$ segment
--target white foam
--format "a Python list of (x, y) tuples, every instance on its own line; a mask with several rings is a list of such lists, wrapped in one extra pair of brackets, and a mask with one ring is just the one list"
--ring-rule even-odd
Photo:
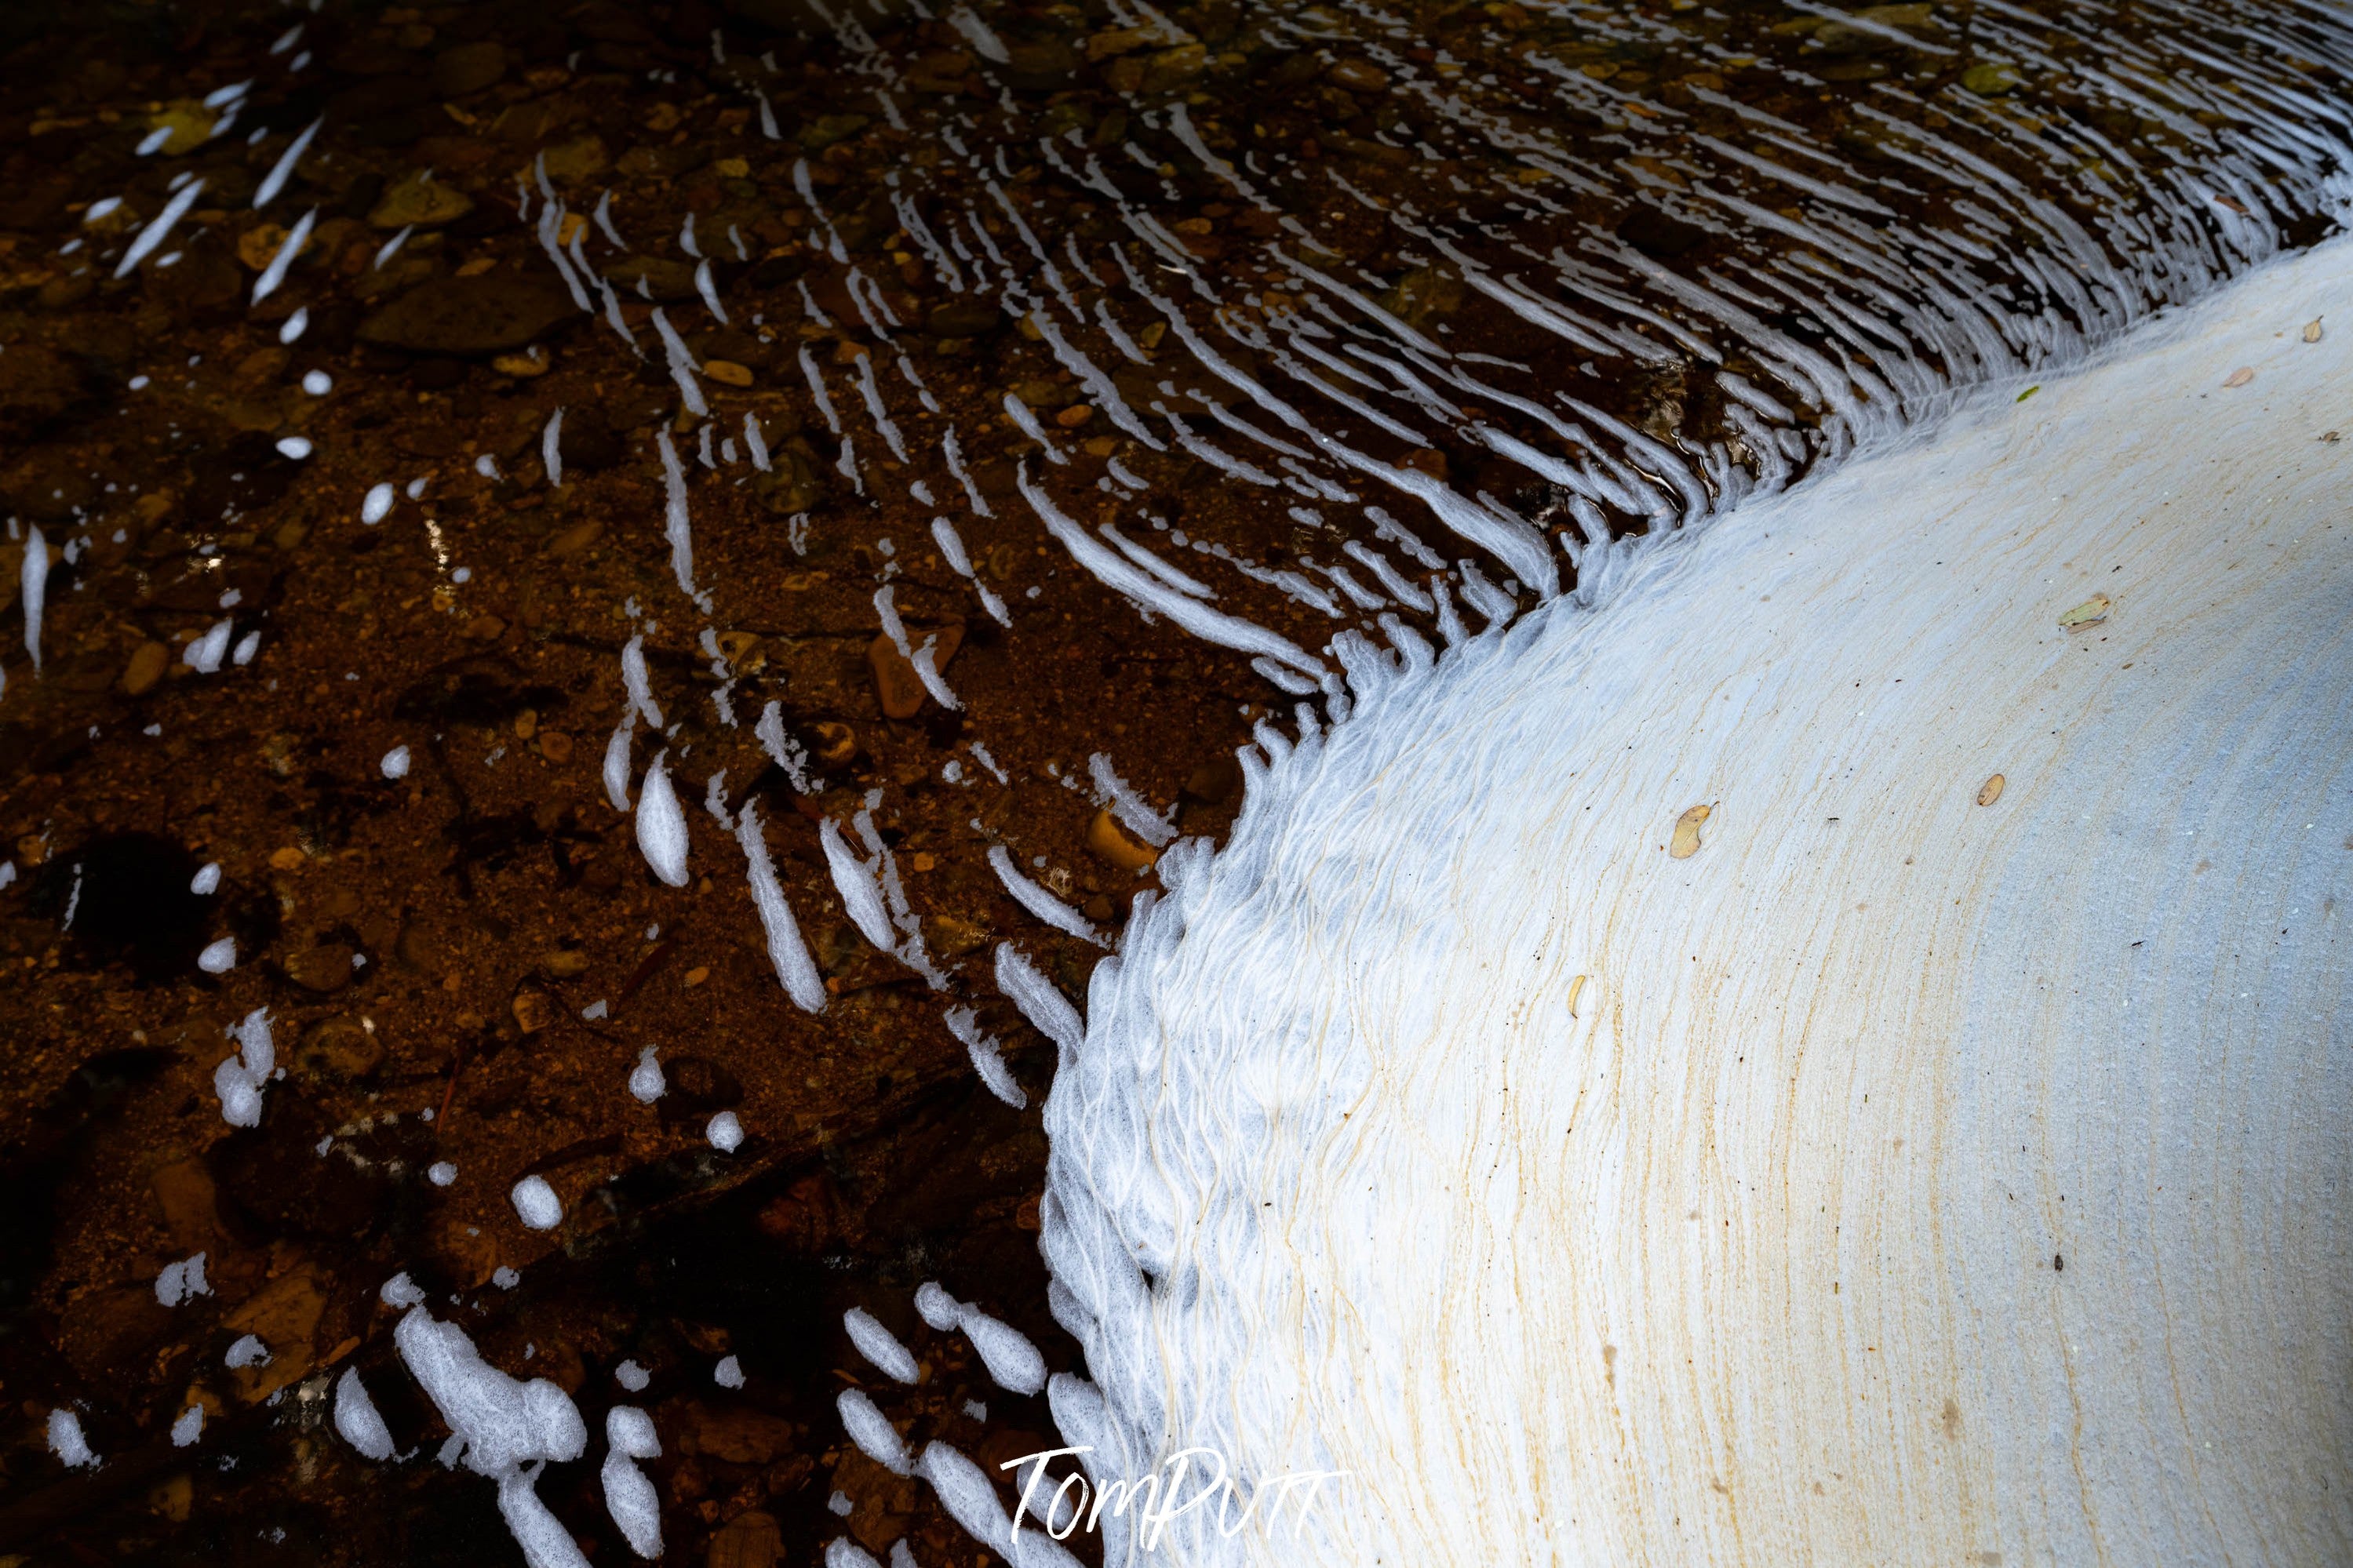
[(641, 1103), (651, 1104), (666, 1092), (666, 1079), (659, 1062), (656, 1048), (649, 1046), (643, 1048), (640, 1057), (628, 1076), (628, 1088), (630, 1094)]
[(890, 1331), (863, 1309), (852, 1308), (844, 1314), (844, 1325), (857, 1349), (871, 1363), (899, 1383), (912, 1384), (918, 1381), (919, 1370), (912, 1354)]
[[(275, 1068), (271, 1023), (266, 1009), (254, 1009), (229, 1033), (239, 1044), (239, 1052), (217, 1063), (213, 1079), (224, 1118), (230, 1125), (248, 1128), (259, 1126), (262, 1110), (262, 1092)], [(213, 949), (199, 956), (199, 964), (213, 973), (223, 972), (234, 963), (233, 945), (227, 961), (217, 972), (206, 963)], [(158, 1282), (159, 1297), (164, 1287)]]
[(649, 1561), (662, 1553), (659, 1500), (654, 1486), (634, 1460), (659, 1458), (662, 1449), (652, 1420), (643, 1410), (617, 1405), (607, 1411), (606, 1430), (609, 1451), (599, 1473), (607, 1511), (634, 1552)]
[(389, 1432), (360, 1377), (357, 1368), (346, 1368), (336, 1383), (332, 1420), (337, 1434), (361, 1455), (380, 1462), (391, 1459), (396, 1449)]
[(53, 1409), (47, 1417), (47, 1431), (51, 1451), (69, 1468), (95, 1468), (100, 1460), (88, 1444), (77, 1413), (63, 1409)]
[(511, 1190), (511, 1201), (518, 1215), (526, 1227), (536, 1230), (553, 1230), (563, 1220), (563, 1208), (560, 1199), (543, 1177), (534, 1174), (519, 1180)]
[[(1573, 595), (1419, 663), (1353, 647), (1354, 718), (1247, 760), (1248, 802), (1224, 850), (1180, 843), (1090, 990), (1086, 1038), (1066, 1055), (1045, 1114), (1053, 1151), (1043, 1235), (1058, 1318), (1080, 1335), (1101, 1394), (1056, 1380), (1057, 1422), (1135, 1474), (1185, 1444), (1214, 1446), (1249, 1483), (1308, 1469), (1352, 1476), (1280, 1552), (1293, 1563), (1875, 1560), (1914, 1549), (2139, 1562), (2330, 1555), (2353, 1531), (2339, 1326), (2351, 1259), (2333, 1207), (2345, 1183), (2353, 1064), (2330, 1032), (2353, 1003), (2353, 976), (2322, 911), (2353, 900), (2353, 616), (2347, 447), (2316, 438), (2339, 423), (2353, 353), (2294, 329), (2353, 309), (2353, 246), (2341, 239), (2257, 274), (2025, 402), (2000, 388), (1953, 421), (1706, 525), (1587, 553)], [(1196, 1518), (1166, 1543), (1192, 1563), (1270, 1560)]]
[(690, 839), (686, 820), (665, 769), (666, 751), (656, 755), (640, 784), (635, 821), (637, 840), (648, 865), (662, 881), (676, 888), (686, 885)]
[(200, 1251), (186, 1259), (167, 1265), (160, 1272), (154, 1283), (154, 1291), (159, 1302), (169, 1309), (198, 1296), (212, 1294), (205, 1275), (206, 1252)]
[(837, 1396), (837, 1407), (848, 1435), (863, 1454), (897, 1475), (910, 1475), (912, 1463), (901, 1435), (866, 1394), (857, 1389), (843, 1389)]

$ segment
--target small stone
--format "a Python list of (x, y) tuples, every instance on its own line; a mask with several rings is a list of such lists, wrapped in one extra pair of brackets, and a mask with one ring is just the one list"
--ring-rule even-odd
[(741, 388), (752, 386), (754, 378), (752, 371), (742, 363), (725, 360), (713, 359), (703, 361), (702, 373), (709, 379), (725, 384)]
[(1142, 87), (1147, 92), (1175, 91), (1201, 75), (1208, 64), (1208, 49), (1199, 44), (1187, 44), (1156, 53), (1150, 58), (1144, 74)]
[(237, 1369), (231, 1380), (242, 1400), (254, 1403), (301, 1379), (314, 1364), (314, 1337), (327, 1304), (318, 1279), (309, 1268), (282, 1275), (226, 1315), (221, 1325), (226, 1333), (256, 1336), (270, 1352), (268, 1362)]
[(643, 281), (647, 294), (657, 303), (679, 302), (698, 297), (695, 268), (688, 263), (672, 259), (627, 256), (613, 263), (607, 275), (614, 287), (626, 299), (638, 299), (638, 284)]
[(233, 374), (237, 382), (251, 384), (271, 380), (282, 373), (290, 361), (290, 354), (287, 349), (277, 345), (256, 350), (238, 362)]
[(1076, 428), (1085, 424), (1092, 416), (1094, 411), (1092, 405), (1081, 403), (1063, 409), (1054, 416), (1056, 424), (1064, 428)]
[(1157, 851), (1130, 837), (1107, 810), (1098, 810), (1090, 821), (1086, 837), (1086, 846), (1090, 851), (1124, 870), (1134, 872), (1145, 869), (1156, 863)]
[(549, 147), (543, 153), (543, 166), (552, 181), (561, 184), (572, 184), (593, 178), (607, 172), (611, 167), (611, 159), (607, 145), (601, 138), (593, 134)]
[(1369, 94), (1386, 91), (1390, 82), (1387, 73), (1370, 62), (1356, 58), (1344, 58), (1334, 64), (1325, 73), (1326, 79), (1346, 90)]
[(160, 682), (169, 667), (170, 651), (165, 644), (148, 640), (135, 649), (121, 679), (121, 689), (126, 696), (140, 697), (150, 691)]
[[(884, 717), (898, 720), (913, 718), (929, 698), (911, 661), (898, 651), (887, 636), (878, 635), (868, 649), (868, 660)], [(959, 647), (964, 635), (961, 624), (952, 623), (937, 630), (934, 658), (934, 669), (943, 672)], [(913, 627), (907, 629), (912, 647), (920, 647), (930, 634)]]
[(1676, 859), (1690, 858), (1701, 847), (1700, 827), (1712, 815), (1712, 807), (1704, 804), (1688, 808), (1679, 816), (1674, 826), (1669, 849), (1670, 857)]
[(497, 373), (520, 379), (533, 379), (545, 374), (552, 366), (552, 359), (543, 351), (536, 350), (527, 353), (494, 355), (491, 367)]
[(547, 993), (534, 986), (527, 986), (515, 993), (511, 1004), (512, 1014), (520, 1030), (527, 1037), (544, 1030), (554, 1022), (558, 1011), (554, 1000)]
[(566, 979), (575, 977), (586, 971), (590, 965), (590, 956), (582, 950), (559, 948), (547, 951), (540, 956), (540, 968), (543, 973), (554, 979)]
[(345, 1080), (362, 1079), (375, 1072), (382, 1064), (386, 1051), (378, 1035), (361, 1020), (349, 1015), (335, 1015), (314, 1023), (304, 1032), (293, 1056), (295, 1066), (304, 1076)]
[(1967, 90), (1979, 97), (1991, 97), (2009, 93), (2021, 84), (2023, 79), (2014, 67), (2006, 63), (1985, 61), (1972, 65), (1962, 73), (1960, 83)]
[(1183, 788), (1184, 795), (1207, 805), (1219, 805), (1229, 800), (1241, 787), (1243, 780), (1239, 763), (1229, 754), (1216, 757), (1197, 766), (1189, 774)]
[(286, 960), (284, 966), (288, 978), (302, 989), (317, 995), (331, 994), (350, 984), (355, 973), (353, 963), (354, 950), (343, 943), (324, 943), (296, 953)]
[(550, 329), (577, 314), (573, 300), (554, 281), (501, 271), (468, 279), (432, 279), (396, 299), (360, 325), (357, 334), (363, 342), (415, 353), (483, 357), (524, 347)]
[[(289, 233), (279, 224), (264, 222), (246, 230), (237, 241), (237, 253), (240, 261), (250, 270), (259, 272), (267, 268), (277, 257)], [(309, 251), (315, 241), (315, 237), (306, 238), (300, 255)]]
[(983, 336), (1004, 326), (1008, 318), (999, 308), (982, 300), (965, 299), (949, 301), (933, 309), (925, 317), (925, 330), (934, 336), (962, 339)]
[(1138, 50), (1171, 40), (1161, 27), (1152, 26), (1106, 30), (1093, 35), (1085, 41), (1085, 56), (1092, 64), (1116, 58)]
[(428, 227), (448, 224), (471, 212), (475, 205), (471, 197), (448, 182), (427, 178), (422, 171), (387, 189), (366, 219), (373, 227), (392, 231), (411, 226)]
[(150, 131), (169, 128), (170, 133), (159, 150), (164, 156), (178, 156), (195, 150), (211, 136), (216, 119), (215, 113), (197, 100), (173, 100), (149, 119)]
[(778, 1531), (776, 1517), (753, 1509), (746, 1514), (737, 1514), (711, 1541), (711, 1551), (703, 1558), (703, 1568), (775, 1568), (784, 1558), (784, 1531)]
[(1074, 394), (1055, 383), (1041, 378), (1016, 383), (1010, 389), (1022, 404), (1033, 410), (1055, 410), (1071, 403)]
[(563, 559), (581, 553), (597, 542), (604, 534), (606, 526), (602, 520), (591, 519), (563, 531), (551, 537), (543, 548), (546, 553), (554, 558)]
[(696, 987), (703, 984), (709, 978), (710, 973), (708, 966), (697, 966), (688, 970), (683, 976), (683, 984), (689, 988)]
[(502, 45), (493, 39), (458, 45), (441, 53), (434, 62), (432, 79), (436, 94), (445, 99), (464, 98), (497, 83), (504, 75), (508, 64)]

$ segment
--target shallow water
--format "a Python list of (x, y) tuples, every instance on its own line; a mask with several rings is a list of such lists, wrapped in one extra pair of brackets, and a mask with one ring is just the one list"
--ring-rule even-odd
[[(845, 1528), (883, 1553), (903, 1531), (924, 1563), (973, 1551), (923, 1489), (848, 1453), (831, 1404), (844, 1379), (878, 1383), (832, 1325), (862, 1302), (943, 1371), (884, 1409), (987, 1459), (1050, 1445), (1044, 1404), (1001, 1392), (908, 1305), (924, 1278), (1017, 1323), (1069, 1368), (1033, 1247), (1050, 1047), (997, 992), (991, 948), (1012, 938), (1073, 998), (1100, 948), (1038, 921), (988, 865), (990, 846), (1105, 933), (1124, 919), (1156, 812), (1214, 837), (1231, 821), (1248, 725), (1314, 692), (1335, 632), (1518, 615), (1601, 536), (1683, 527), (1941, 407), (1956, 383), (2033, 376), (2152, 310), (2334, 229), (2348, 126), (2344, 18), (2320, 7), (1980, 4), (1835, 16), (1782, 6), (1037, 7), (955, 19), (606, 5), (11, 16), (0, 242), (0, 478), (10, 521), (0, 734), (7, 1163), (19, 1194), (0, 1267), (0, 1385), (16, 1400), (0, 1547), (50, 1558), (466, 1562), (501, 1534), (488, 1482), (431, 1463), (443, 1429), (396, 1363), (376, 1288), (405, 1268), (510, 1373), (546, 1367), (599, 1428), (622, 1360), (649, 1367), (672, 1552), (756, 1508), (797, 1556)], [(600, 776), (638, 635), (690, 840), (685, 886), (657, 880)], [(910, 965), (860, 935), (819, 838), (870, 798), (923, 949)], [(787, 1000), (731, 838), (704, 804), (751, 804), (828, 997), (815, 1017)], [(269, 1006), (282, 1067), (256, 1130), (227, 1128), (212, 1083), (229, 1026)], [(324, 1387), (356, 1364), (411, 1461), (378, 1469), (326, 1434)], [(626, 1551), (596, 1501), (596, 1444), (539, 1490), (605, 1562)], [(992, 1099), (941, 1014), (965, 999), (1004, 1046), (1028, 1110)], [(937, 636), (949, 712), (881, 640), (882, 586), (912, 644)], [(543, 1173), (568, 1211), (556, 1233), (524, 1231), (505, 1193)], [(37, 675), (24, 642), (24, 543), (49, 544)], [(42, 1423), (77, 1408), (103, 1465), (68, 1474)], [(163, 1309), (155, 1273), (203, 1249), (214, 1293)], [(1123, 837), (1088, 760), (1100, 752), (1144, 803)], [(310, 248), (255, 302), (283, 232), (314, 211)], [(196, 177), (206, 184), (126, 276), (121, 259)], [(651, 1108), (623, 1087), (647, 1045), (670, 1079)], [(259, 1376), (219, 1359), (248, 1331), (274, 1346)], [(166, 1435), (191, 1400), (213, 1412), (193, 1453)], [(305, 127), (322, 120), (269, 204), (254, 199)], [(750, 1138), (722, 1155), (703, 1130), (732, 1107)], [(750, 1374), (740, 1394), (707, 1381), (731, 1352)], [(674, 377), (654, 307), (698, 370)], [(195, 957), (227, 936), (237, 963), (215, 976)], [(227, 623), (212, 672), (183, 652)], [(760, 1562), (756, 1521), (721, 1551)], [(670, 521), (670, 435), (687, 523)], [(631, 789), (658, 749), (634, 736)]]

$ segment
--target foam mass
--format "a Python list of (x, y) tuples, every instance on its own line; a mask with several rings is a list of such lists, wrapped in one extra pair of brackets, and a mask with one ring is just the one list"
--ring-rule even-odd
[(1044, 1236), (1058, 1316), (1082, 1338), (1099, 1393), (1057, 1379), (1056, 1415), (1101, 1474), (1137, 1475), (1187, 1444), (1215, 1447), (1250, 1487), (1294, 1470), (1347, 1470), (1304, 1540), (1181, 1520), (1162, 1543), (1176, 1562), (1328, 1563), (2341, 1561), (2353, 1552), (2353, 1264), (2339, 1204), (2352, 1171), (2347, 926), (2353, 904), (2353, 447), (2323, 437), (2353, 419), (2353, 250), (2343, 239), (2263, 268), (2033, 393), (1999, 387), (1942, 426), (1708, 526), (1588, 554), (1575, 595), (1436, 658), (1406, 632), (1396, 653), (1342, 638), (1356, 712), (1293, 743), (1268, 729), (1229, 846), (1178, 845), (1162, 860), (1168, 889), (1093, 976), (1084, 1037), (1054, 1082)]

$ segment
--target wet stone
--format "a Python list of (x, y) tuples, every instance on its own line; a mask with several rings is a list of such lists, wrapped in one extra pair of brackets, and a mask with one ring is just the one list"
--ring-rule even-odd
[(461, 44), (441, 53), (434, 62), (432, 77), (435, 92), (447, 99), (463, 98), (492, 86), (504, 76), (508, 65), (505, 48), (494, 39)]
[(713, 1536), (705, 1557), (705, 1568), (775, 1568), (783, 1559), (782, 1533), (775, 1517), (756, 1509), (736, 1516)]
[(421, 171), (386, 190), (368, 216), (367, 222), (377, 229), (396, 230), (411, 226), (428, 227), (452, 223), (474, 210), (473, 199), (447, 181), (428, 177)]
[(606, 275), (624, 299), (639, 299), (638, 285), (642, 280), (648, 295), (656, 302), (670, 303), (697, 298), (694, 264), (668, 258), (627, 256), (615, 262)]
[(286, 959), (284, 966), (288, 976), (295, 984), (314, 994), (328, 994), (344, 988), (353, 980), (354, 950), (343, 943), (325, 943), (298, 952)]
[(400, 296), (362, 323), (357, 333), (363, 342), (413, 353), (479, 358), (524, 346), (578, 312), (569, 296), (555, 282), (497, 271), (472, 277), (432, 279)]
[(153, 689), (163, 679), (169, 666), (171, 650), (163, 643), (148, 640), (134, 650), (121, 678), (121, 689), (126, 696), (140, 697)]
[(386, 1053), (378, 1035), (354, 1016), (336, 1015), (314, 1023), (305, 1030), (294, 1054), (296, 1068), (308, 1077), (353, 1080), (369, 1076), (380, 1067)]
[(526, 1036), (538, 1034), (551, 1026), (557, 1016), (557, 1004), (548, 993), (535, 986), (527, 986), (515, 992), (511, 1004), (511, 1010), (517, 1027)]
[[(901, 654), (887, 636), (877, 636), (867, 650), (867, 661), (874, 680), (878, 700), (885, 717), (896, 720), (913, 719), (930, 699), (912, 662)], [(934, 631), (910, 626), (907, 630), (911, 647), (920, 649), (928, 637), (937, 637), (934, 655), (934, 668), (943, 673), (964, 640), (964, 627), (953, 623)]]

